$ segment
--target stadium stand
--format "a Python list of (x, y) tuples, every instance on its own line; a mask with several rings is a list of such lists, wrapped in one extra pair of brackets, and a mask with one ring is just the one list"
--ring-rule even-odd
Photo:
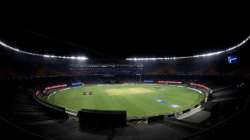
[[(0, 115), (6, 118), (12, 123), (32, 133), (38, 134), (43, 137), (62, 138), (66, 139), (73, 136), (77, 139), (81, 139), (82, 137), (93, 138), (105, 139), (112, 136), (113, 139), (119, 138), (124, 139), (138, 137), (145, 139), (149, 139), (153, 136), (160, 137), (176, 138), (187, 137), (195, 132), (199, 132), (218, 124), (220, 122), (240, 111), (244, 103), (242, 98), (238, 98), (238, 94), (242, 92), (242, 97), (245, 97), (241, 90), (233, 90), (236, 92), (229, 94), (223, 94), (221, 93), (226, 92), (228, 88), (224, 88), (225, 81), (220, 88), (217, 84), (216, 87), (220, 93), (214, 93), (216, 94), (222, 94), (221, 97), (216, 95), (212, 100), (208, 101), (208, 103), (215, 103), (212, 108), (204, 106), (204, 111), (187, 118), (183, 120), (179, 120), (173, 119), (168, 118), (164, 120), (164, 123), (155, 122), (148, 126), (140, 125), (133, 127), (117, 128), (114, 133), (110, 130), (102, 132), (85, 132), (79, 131), (79, 124), (72, 120), (68, 120), (62, 115), (47, 109), (42, 106), (32, 99), (32, 96), (35, 92), (34, 88), (36, 84), (35, 79), (30, 79), (28, 80), (22, 80), (18, 82), (15, 80), (16, 85), (20, 85), (16, 88), (10, 88), (10, 86), (4, 86), (9, 89), (12, 94), (5, 95), (5, 99), (0, 103), (12, 102), (13, 104), (8, 108), (3, 108), (4, 112)], [(45, 83), (52, 83), (59, 79), (52, 77), (44, 80), (46, 82), (41, 85), (46, 85)], [(216, 102), (213, 101), (221, 98), (226, 99), (229, 97), (228, 96), (237, 95), (234, 100), (221, 100)], [(66, 79), (70, 80), (71, 78), (68, 77), (63, 80), (67, 81)], [(11, 80), (11, 87), (14, 86), (13, 82)], [(6, 82), (2, 85), (7, 85), (10, 84)], [(100, 77), (95, 78), (98, 82)], [(201, 134), (205, 137), (208, 136), (205, 134)], [(202, 120), (198, 123), (197, 120)], [(207, 117), (208, 114), (210, 114), (208, 118)], [(196, 122), (192, 121), (196, 119)], [(40, 82), (41, 83), (41, 80), (37, 80)], [(191, 137), (196, 137), (195, 135)]]
[[(239, 127), (242, 125), (247, 126), (247, 124), (237, 124), (238, 120), (237, 117), (240, 116), (246, 121), (250, 117), (246, 115), (249, 110), (249, 98), (247, 94), (249, 89), (249, 78), (241, 73), (242, 68), (249, 76), (249, 68), (247, 64), (237, 67), (224, 66), (222, 57), (208, 62), (201, 60), (194, 66), (191, 60), (187, 60), (173, 64), (166, 62), (156, 62), (154, 67), (141, 64), (133, 64), (123, 61), (116, 64), (107, 63), (101, 64), (97, 62), (92, 64), (77, 64), (68, 60), (62, 61), (45, 61), (44, 59), (31, 56), (29, 59), (25, 58), (14, 58), (6, 56), (7, 60), (1, 65), (0, 82), (3, 91), (9, 92), (1, 95), (0, 104), (0, 128), (5, 130), (9, 133), (15, 133), (18, 137), (21, 133), (35, 139), (70, 139), (74, 136), (74, 139), (151, 139), (165, 138), (172, 139), (211, 139), (216, 138), (217, 134), (223, 129), (224, 135), (233, 135), (233, 128), (227, 127), (233, 124)], [(146, 81), (144, 80), (159, 81), (182, 81), (183, 84), (194, 83), (205, 85), (211, 89), (210, 97), (206, 103), (202, 105), (202, 111), (194, 114), (183, 119), (176, 119), (174, 115), (167, 117), (152, 118), (148, 124), (143, 122), (144, 120), (133, 122), (129, 122), (126, 127), (112, 129), (106, 129), (102, 131), (93, 132), (83, 131), (77, 121), (54, 109), (48, 108), (32, 98), (36, 91), (51, 85), (56, 85), (64, 83), (72, 83), (76, 81), (81, 81), (86, 84), (101, 83), (127, 83), (132, 82), (134, 83)], [(225, 67), (229, 68), (225, 71)], [(229, 133), (225, 134), (226, 130)], [(10, 139), (13, 136), (9, 135)]]

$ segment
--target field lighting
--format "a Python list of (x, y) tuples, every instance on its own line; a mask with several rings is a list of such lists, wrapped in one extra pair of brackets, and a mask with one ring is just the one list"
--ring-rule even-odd
[(250, 37), (250, 35), (238, 44), (234, 46), (224, 50), (208, 53), (195, 55), (191, 56), (187, 56), (175, 57), (148, 57), (150, 58), (140, 57), (126, 58), (127, 61), (149, 61), (166, 60), (177, 60), (181, 59), (194, 58), (200, 58), (213, 56), (220, 55), (224, 53), (232, 51), (240, 47), (249, 41)]
[(5, 43), (1, 41), (0, 42), (0, 46), (1, 46), (10, 50), (14, 51), (18, 53), (26, 54), (36, 56), (47, 58), (53, 58), (66, 59), (75, 60), (84, 61), (88, 60), (88, 58), (84, 56), (60, 56), (54, 55), (44, 54), (34, 53), (26, 51), (21, 50), (17, 48), (12, 47)]
[(62, 56), (50, 55), (44, 54), (43, 57), (46, 58), (54, 58), (67, 59), (75, 60), (84, 61), (88, 59), (87, 57), (83, 56)]

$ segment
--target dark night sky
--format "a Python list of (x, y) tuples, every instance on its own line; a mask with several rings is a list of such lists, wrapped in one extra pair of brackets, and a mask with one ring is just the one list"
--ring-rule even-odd
[(247, 12), (243, 9), (235, 11), (230, 7), (226, 9), (215, 8), (209, 7), (205, 9), (202, 7), (195, 8), (187, 7), (179, 7), (179, 9), (167, 9), (154, 10), (147, 8), (143, 10), (137, 9), (134, 11), (127, 9), (118, 10), (118, 9), (106, 11), (88, 11), (87, 13), (80, 11), (71, 12), (67, 11), (50, 13), (40, 12), (31, 18), (29, 17), (17, 19), (19, 24), (15, 24), (3, 25), (0, 34), (1, 39), (24, 50), (41, 53), (47, 53), (61, 55), (65, 55), (84, 54), (90, 57), (99, 58), (122, 58), (136, 56), (178, 56), (189, 55), (227, 48), (238, 43), (250, 34), (250, 30), (246, 16)]

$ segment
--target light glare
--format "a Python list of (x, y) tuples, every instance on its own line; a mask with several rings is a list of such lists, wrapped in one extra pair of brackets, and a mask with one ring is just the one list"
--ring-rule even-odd
[(43, 57), (46, 58), (55, 58), (64, 59), (79, 60), (84, 61), (88, 60), (88, 58), (84, 56), (59, 56), (55, 55), (43, 54), (34, 53), (21, 50), (17, 48), (12, 47), (1, 41), (0, 42), (0, 46), (2, 46), (3, 47), (19, 53), (30, 55)]
[(190, 56), (174, 57), (163, 57), (149, 58), (151, 57), (147, 58), (138, 57), (130, 58), (126, 58), (127, 61), (149, 61), (164, 60), (178, 60), (180, 59), (195, 58), (207, 57), (219, 55), (224, 53), (232, 51), (240, 47), (249, 41), (250, 37), (250, 34), (249, 36), (238, 44), (234, 46), (224, 50), (220, 51), (213, 52), (209, 53), (201, 54)]

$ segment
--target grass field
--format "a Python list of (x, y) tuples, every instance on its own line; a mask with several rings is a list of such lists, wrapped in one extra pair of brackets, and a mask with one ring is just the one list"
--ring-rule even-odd
[[(200, 103), (204, 99), (204, 95), (196, 91), (183, 87), (166, 85), (146, 84), (110, 84), (105, 85), (88, 85), (75, 88), (70, 88), (56, 91), (49, 95), (46, 99), (46, 101), (57, 106), (64, 107), (69, 110), (76, 112), (84, 108), (88, 109), (107, 110), (127, 110), (127, 117), (136, 117), (151, 116), (163, 114), (168, 114), (180, 111), (182, 111)], [(84, 92), (89, 92), (92, 91), (92, 95), (83, 95)]]

